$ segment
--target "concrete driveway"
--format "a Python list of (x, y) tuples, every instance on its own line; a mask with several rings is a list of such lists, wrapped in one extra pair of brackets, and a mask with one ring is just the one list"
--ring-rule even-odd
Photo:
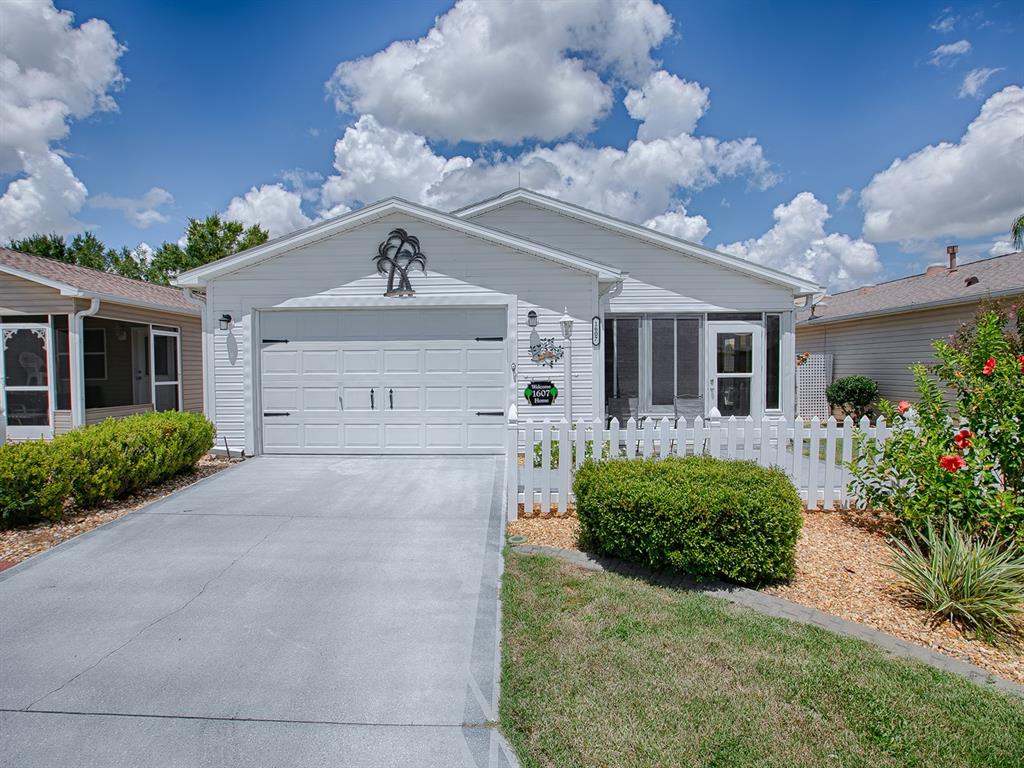
[(489, 721), (496, 720), (497, 691), (502, 465), (496, 457), (262, 457), (246, 462), (0, 574), (0, 766), (217, 766), (499, 766), (516, 764)]

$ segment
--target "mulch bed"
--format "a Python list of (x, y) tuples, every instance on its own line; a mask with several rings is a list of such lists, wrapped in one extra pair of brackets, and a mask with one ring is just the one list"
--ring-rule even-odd
[[(870, 513), (813, 510), (804, 512), (804, 523), (797, 546), (797, 572), (791, 583), (765, 588), (767, 592), (879, 630), (886, 633), (977, 665), (1009, 680), (1024, 684), (1024, 647), (995, 646), (966, 636), (949, 623), (933, 624), (927, 613), (907, 604), (887, 566), (891, 558), (884, 538), (890, 521)], [(578, 549), (579, 523), (575, 516), (540, 515), (535, 506), (535, 514), (508, 523), (508, 534), (527, 536), (527, 543), (570, 549)]]
[(70, 511), (61, 522), (53, 523), (48, 522), (7, 530), (0, 530), (0, 570), (10, 567), (23, 560), (67, 540), (113, 520), (220, 471), (241, 460), (229, 460), (222, 457), (204, 456), (199, 461), (194, 471), (177, 476), (163, 483), (88, 511)]

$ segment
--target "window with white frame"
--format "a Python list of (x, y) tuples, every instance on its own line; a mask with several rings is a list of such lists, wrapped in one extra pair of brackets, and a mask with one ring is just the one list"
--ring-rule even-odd
[(781, 410), (781, 314), (765, 314), (765, 406), (768, 411)]
[(107, 380), (107, 360), (106, 337), (104, 328), (84, 329), (83, 336), (84, 376), (86, 381)]

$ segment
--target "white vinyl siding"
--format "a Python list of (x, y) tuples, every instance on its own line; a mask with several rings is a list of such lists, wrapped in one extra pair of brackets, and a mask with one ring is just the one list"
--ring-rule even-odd
[(607, 301), (606, 310), (617, 314), (644, 312), (763, 311), (792, 309), (793, 296), (790, 290), (773, 283), (624, 235), (594, 224), (519, 201), (471, 218), (474, 222), (524, 237), (627, 272), (622, 291)]
[(208, 319), (227, 313), (234, 319), (230, 328), (222, 332), (214, 321), (207, 326), (213, 340), (213, 415), (218, 431), (218, 446), (227, 440), (232, 449), (255, 448), (253, 381), (259, 375), (253, 365), (251, 332), (256, 311), (274, 308), (330, 307), (332, 301), (377, 300), (384, 292), (387, 280), (376, 273), (373, 257), (389, 231), (399, 226), (420, 239), (427, 261), (426, 275), (414, 268), (409, 274), (417, 299), (389, 299), (402, 307), (431, 296), (454, 305), (474, 303), (474, 297), (497, 294), (510, 295), (517, 313), (516, 400), (521, 416), (558, 418), (565, 412), (561, 401), (550, 407), (529, 407), (521, 394), (530, 378), (552, 379), (563, 392), (563, 366), (541, 367), (531, 361), (526, 314), (532, 308), (539, 314), (539, 335), (562, 342), (558, 322), (565, 307), (575, 319), (573, 346), (573, 415), (590, 418), (594, 417), (594, 355), (590, 340), (590, 319), (598, 313), (595, 276), (531, 255), (475, 238), (402, 214), (391, 214), (315, 243), (215, 279), (208, 290)]

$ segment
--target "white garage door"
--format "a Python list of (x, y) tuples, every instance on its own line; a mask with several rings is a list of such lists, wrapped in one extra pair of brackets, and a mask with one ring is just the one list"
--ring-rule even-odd
[(501, 453), (504, 447), (507, 370), (505, 346), (506, 309), (394, 309), (288, 311), (261, 313), (261, 373), (263, 445), (264, 453)]

